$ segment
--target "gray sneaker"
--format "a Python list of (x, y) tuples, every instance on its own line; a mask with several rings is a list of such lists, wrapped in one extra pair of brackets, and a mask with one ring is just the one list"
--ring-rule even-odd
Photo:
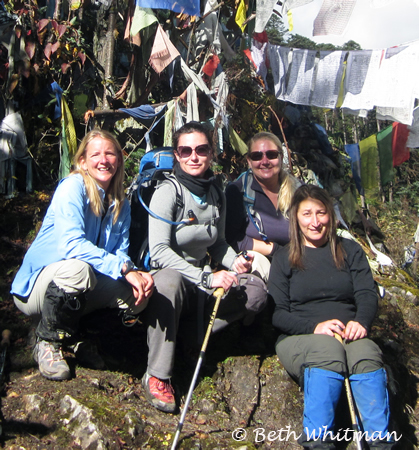
[(34, 360), (38, 363), (40, 373), (46, 378), (51, 380), (60, 381), (68, 379), (71, 377), (70, 370), (62, 354), (61, 345), (56, 342), (50, 342), (42, 340), (39, 340), (36, 344), (33, 351)]

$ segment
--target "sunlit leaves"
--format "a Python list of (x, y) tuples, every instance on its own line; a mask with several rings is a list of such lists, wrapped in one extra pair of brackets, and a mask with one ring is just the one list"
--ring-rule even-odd
[(25, 45), (25, 50), (30, 60), (33, 58), (35, 54), (36, 46), (35, 42), (34, 42), (30, 40), (26, 40)]

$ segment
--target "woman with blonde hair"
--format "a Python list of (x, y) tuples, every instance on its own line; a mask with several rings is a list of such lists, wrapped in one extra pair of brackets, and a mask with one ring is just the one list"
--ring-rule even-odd
[[(124, 317), (136, 315), (146, 307), (154, 289), (154, 281), (150, 274), (138, 271), (128, 256), (130, 217), (130, 204), (125, 198), (123, 186), (124, 170), (123, 154), (120, 144), (110, 133), (100, 130), (91, 130), (83, 139), (74, 159), (75, 170), (59, 183), (38, 234), (28, 251), (14, 280), (11, 291), (16, 305), (22, 312), (36, 319), (40, 318), (36, 331), (37, 341), (33, 351), (34, 359), (38, 362), (40, 373), (46, 378), (59, 381), (70, 378), (70, 370), (62, 354), (63, 345), (74, 345), (80, 317), (95, 310), (105, 308), (119, 308), (124, 310)], [(76, 345), (74, 350), (77, 361), (102, 369), (105, 362), (85, 345)], [(164, 290), (155, 294), (157, 306), (160, 298), (174, 302), (179, 294), (179, 289), (174, 289), (166, 294)], [(181, 279), (175, 271), (164, 273), (162, 278), (175, 280), (173, 285), (180, 286)], [(150, 353), (152, 361), (155, 354)]]
[(288, 213), (292, 196), (299, 184), (298, 180), (286, 171), (283, 165), (283, 155), (282, 144), (277, 136), (269, 132), (260, 132), (251, 138), (248, 144), (247, 162), (249, 169), (226, 188), (227, 205), (226, 236), (228, 242), (238, 251), (248, 250), (256, 254), (255, 266), (262, 263), (260, 270), (262, 276), (266, 281), (269, 269), (266, 259), (258, 256), (260, 254), (270, 259), (277, 249), (289, 242), (289, 234)]

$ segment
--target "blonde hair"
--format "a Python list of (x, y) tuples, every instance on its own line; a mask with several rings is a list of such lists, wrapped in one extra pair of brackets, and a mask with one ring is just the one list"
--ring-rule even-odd
[(104, 211), (104, 205), (95, 181), (81, 166), (81, 158), (85, 159), (88, 144), (97, 137), (111, 142), (117, 152), (121, 162), (112, 179), (106, 194), (109, 205), (115, 203), (113, 222), (115, 224), (121, 211), (125, 196), (123, 184), (124, 178), (124, 160), (121, 146), (115, 137), (110, 133), (104, 130), (94, 129), (87, 134), (83, 139), (74, 157), (74, 164), (75, 168), (71, 174), (75, 174), (79, 173), (83, 178), (86, 189), (87, 195), (90, 201), (90, 206), (94, 214), (99, 217)]
[[(297, 179), (287, 172), (282, 165), (279, 175), (279, 179), (280, 189), (278, 195), (277, 211), (278, 209), (286, 219), (288, 217), (291, 204), (291, 200), (295, 191), (298, 187), (298, 183)], [(253, 145), (260, 140), (269, 140), (275, 145), (280, 154), (281, 161), (283, 157), (282, 143), (276, 135), (270, 132), (259, 132), (250, 139), (248, 145), (248, 151), (247, 155), (251, 152)]]

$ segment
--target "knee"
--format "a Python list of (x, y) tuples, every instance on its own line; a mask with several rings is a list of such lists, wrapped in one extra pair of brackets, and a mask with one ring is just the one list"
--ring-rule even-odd
[(162, 269), (157, 272), (153, 277), (156, 293), (161, 295), (175, 302), (183, 299), (185, 295), (185, 288), (182, 275), (177, 271), (173, 269)]
[[(244, 274), (241, 276), (239, 276), (239, 284), (238, 288), (239, 292), (238, 294), (239, 296), (242, 289), (245, 294), (245, 307), (248, 313), (256, 314), (262, 311), (266, 306), (268, 299), (268, 294), (266, 286), (262, 279), (255, 275), (251, 274)], [(245, 279), (244, 285), (242, 285), (242, 280)]]
[(75, 259), (69, 259), (67, 263), (60, 268), (52, 279), (55, 284), (66, 292), (74, 294), (85, 292), (93, 290), (97, 283), (97, 280), (91, 265), (83, 261)]
[(343, 345), (334, 338), (326, 335), (312, 335), (317, 341), (315, 349), (311, 354), (308, 363), (309, 366), (320, 368), (334, 372), (344, 376), (346, 372), (346, 354)]
[(359, 374), (373, 372), (383, 367), (382, 356), (381, 350), (378, 345), (369, 339), (360, 339), (362, 340), (355, 341), (347, 345), (347, 362), (349, 374)]

